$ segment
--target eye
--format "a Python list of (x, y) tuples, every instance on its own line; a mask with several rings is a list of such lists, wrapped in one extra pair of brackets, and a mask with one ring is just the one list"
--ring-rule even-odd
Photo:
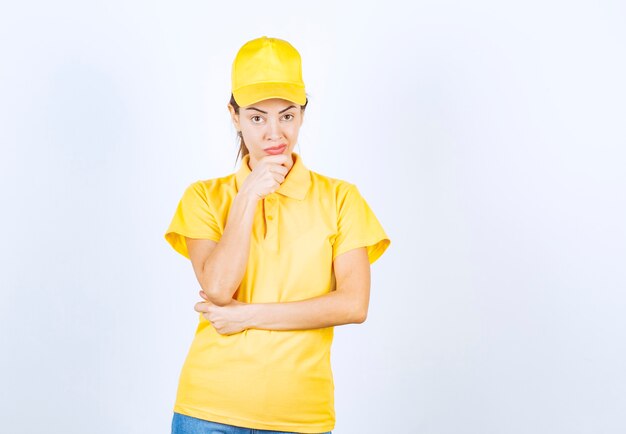
[(291, 120), (295, 117), (294, 116), (293, 114), (289, 114), (289, 113), (284, 116), (286, 117), (288, 116), (292, 117), (286, 120)]
[[(260, 115), (255, 115), (251, 117), (251, 119), (253, 123), (257, 123), (260, 122), (261, 118), (262, 119)], [(256, 118), (257, 119), (260, 120), (257, 122)]]

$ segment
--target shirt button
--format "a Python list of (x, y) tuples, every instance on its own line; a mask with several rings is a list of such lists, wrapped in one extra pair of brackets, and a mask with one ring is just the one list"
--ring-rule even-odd
[(268, 220), (273, 220), (273, 216), (269, 215), (267, 217)]

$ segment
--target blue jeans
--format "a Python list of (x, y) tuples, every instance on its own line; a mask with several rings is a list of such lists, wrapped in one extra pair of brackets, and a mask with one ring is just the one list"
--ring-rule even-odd
[[(174, 412), (172, 423), (172, 434), (294, 434), (294, 432), (275, 431), (259, 429), (254, 429), (219, 423), (196, 418), (178, 413)], [(320, 434), (333, 434), (331, 431)]]

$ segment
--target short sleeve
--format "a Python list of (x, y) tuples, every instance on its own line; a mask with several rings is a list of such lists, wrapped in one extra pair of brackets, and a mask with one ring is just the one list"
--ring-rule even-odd
[(207, 199), (206, 192), (202, 185), (202, 181), (197, 181), (186, 188), (179, 202), (174, 215), (168, 228), (165, 234), (166, 241), (179, 253), (189, 259), (190, 259), (185, 239), (185, 237), (204, 239), (210, 239), (217, 242), (221, 239), (222, 232), (214, 213)]
[(337, 235), (334, 241), (332, 259), (349, 250), (360, 247), (366, 247), (370, 264), (374, 263), (385, 251), (390, 244), (390, 240), (380, 223), (368, 204), (354, 184), (348, 184), (348, 188), (339, 194), (337, 209)]

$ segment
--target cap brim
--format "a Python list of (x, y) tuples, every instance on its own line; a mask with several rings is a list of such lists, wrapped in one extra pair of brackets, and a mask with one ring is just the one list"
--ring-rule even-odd
[(305, 87), (301, 85), (288, 83), (257, 83), (245, 86), (233, 91), (233, 95), (235, 100), (239, 106), (247, 106), (260, 101), (272, 98), (279, 98), (294, 102), (300, 105), (304, 105), (306, 101)]

